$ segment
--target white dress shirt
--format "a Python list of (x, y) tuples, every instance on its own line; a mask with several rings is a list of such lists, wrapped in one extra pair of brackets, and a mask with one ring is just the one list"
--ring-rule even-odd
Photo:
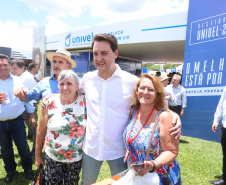
[[(20, 76), (20, 78), (24, 79), (23, 80), (24, 86), (27, 91), (29, 91), (34, 88), (37, 84), (38, 82), (34, 79), (34, 75), (29, 72), (25, 70)], [(29, 102), (32, 106), (34, 102), (35, 103), (38, 101), (33, 100)], [(28, 105), (27, 103), (26, 103), (25, 102), (26, 110)]]
[[(22, 102), (19, 98), (15, 97), (13, 93), (14, 89), (21, 88), (21, 87), (23, 88), (24, 87), (23, 82), (21, 79), (21, 78), (11, 75), (10, 76), (10, 77), (4, 81), (0, 79), (0, 92), (7, 92), (9, 97), (10, 103), (6, 104), (1, 104), (0, 107), (0, 121), (2, 121), (14, 119), (21, 115), (24, 111), (25, 110), (24, 106), (24, 102)], [(29, 108), (28, 112), (32, 112), (34, 110), (30, 110)]]
[(131, 97), (133, 89), (138, 80), (136, 76), (122, 70), (117, 66), (116, 70), (112, 76), (106, 80), (103, 79), (99, 76), (97, 71), (89, 72), (83, 76), (80, 87), (80, 91), (85, 94), (87, 110), (87, 121), (86, 134), (84, 139), (83, 148), (84, 152), (88, 155), (95, 159), (100, 161), (117, 159), (125, 155), (125, 147), (123, 141), (123, 131), (128, 121), (129, 110), (130, 110)]
[(181, 105), (183, 109), (184, 108), (185, 108), (187, 103), (186, 94), (185, 88), (183, 86), (179, 85), (176, 88), (171, 84), (167, 86), (166, 89), (165, 89), (167, 93), (171, 94), (171, 99), (172, 100), (168, 101), (169, 106), (176, 106)]
[(217, 107), (216, 110), (215, 114), (214, 115), (214, 119), (213, 124), (217, 124), (218, 125), (222, 118), (222, 123), (224, 128), (226, 128), (226, 121), (225, 123), (226, 115), (226, 87), (225, 87), (222, 94)]
[(21, 78), (23, 79), (25, 88), (29, 91), (34, 88), (37, 84), (38, 82), (34, 79), (34, 75), (29, 72), (25, 70), (25, 72), (20, 75), (20, 79)]

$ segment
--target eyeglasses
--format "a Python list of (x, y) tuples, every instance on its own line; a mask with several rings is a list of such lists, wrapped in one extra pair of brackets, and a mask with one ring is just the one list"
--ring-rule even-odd
[(143, 86), (139, 87), (138, 86), (138, 90), (142, 91), (141, 92), (145, 91), (146, 88), (149, 93), (154, 92), (156, 92), (154, 89), (146, 87), (141, 87)]

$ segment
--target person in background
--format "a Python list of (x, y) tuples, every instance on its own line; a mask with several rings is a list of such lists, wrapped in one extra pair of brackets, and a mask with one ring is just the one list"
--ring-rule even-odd
[[(82, 185), (89, 185), (95, 183), (99, 173), (103, 161), (107, 161), (110, 168), (111, 174), (113, 176), (127, 169), (127, 165), (124, 162), (123, 157), (126, 152), (122, 136), (123, 130), (127, 124), (131, 98), (133, 89), (139, 78), (125, 71), (121, 70), (120, 66), (114, 62), (118, 55), (118, 45), (116, 37), (110, 34), (97, 34), (93, 37), (92, 44), (94, 63), (97, 70), (85, 74), (82, 79), (79, 92), (85, 93), (87, 108), (87, 121), (86, 134), (84, 139), (83, 150), (82, 175)], [(180, 119), (178, 119), (176, 127), (172, 128), (171, 132), (175, 137), (180, 135)]]
[(70, 185), (68, 184), (78, 185), (79, 177), (82, 161), (82, 145), (85, 133), (86, 123), (86, 111), (84, 95), (78, 93), (79, 85), (79, 79), (75, 72), (71, 70), (63, 70), (58, 77), (58, 85), (60, 93), (48, 95), (43, 99), (43, 103), (46, 105), (46, 109), (41, 110), (40, 119), (37, 131), (37, 137), (35, 161), (37, 168), (42, 164), (44, 165), (44, 161), (41, 156), (41, 151), (45, 142), (45, 184), (57, 184), (61, 185), (65, 184)]
[[(4, 167), (7, 173), (6, 177), (4, 179), (4, 183), (10, 183), (13, 179), (16, 169), (17, 164), (16, 164), (14, 156), (13, 144), (12, 142), (14, 141), (21, 159), (21, 163), (25, 174), (25, 178), (31, 181), (33, 177), (32, 164), (32, 160), (28, 144), (26, 139), (26, 135), (25, 126), (23, 120), (22, 114), (25, 110), (24, 103), (18, 98), (14, 96), (13, 91), (16, 88), (24, 88), (23, 81), (18, 77), (10, 74), (10, 60), (7, 55), (0, 54), (0, 143), (2, 158), (5, 166)], [(27, 109), (28, 113), (32, 113), (34, 110), (30, 107)]]
[(225, 121), (226, 115), (226, 107), (225, 109), (226, 101), (226, 87), (225, 87), (222, 94), (215, 112), (214, 116), (214, 120), (212, 126), (212, 128), (213, 132), (217, 132), (217, 129), (218, 125), (222, 119), (221, 134), (221, 143), (223, 155), (223, 165), (222, 169), (223, 171), (222, 178), (218, 180), (214, 180), (208, 181), (212, 184), (219, 185), (225, 185), (226, 183), (226, 119)]
[(157, 71), (155, 75), (157, 77), (161, 76), (161, 72)]
[(181, 77), (180, 75), (176, 74), (175, 73), (172, 79), (172, 84), (168, 85), (166, 88), (166, 92), (170, 94), (171, 94), (171, 100), (169, 100), (169, 109), (177, 113), (180, 117), (183, 116), (185, 108), (186, 108), (187, 101), (185, 88), (184, 87), (180, 85)]
[(38, 70), (38, 74), (36, 74), (36, 77), (38, 81), (42, 80), (44, 78), (42, 62), (41, 57), (41, 51), (39, 47), (35, 48), (33, 48), (32, 58), (32, 62), (35, 63), (36, 67), (37, 65)]
[[(169, 129), (173, 127), (172, 120), (172, 116), (169, 111), (166, 110), (164, 101), (165, 93), (162, 85), (158, 78), (152, 75), (148, 74), (143, 74), (140, 79), (137, 83), (134, 89), (131, 107), (131, 113), (129, 122), (126, 127), (123, 134), (125, 143), (128, 153), (128, 162), (143, 162), (143, 167), (136, 167), (131, 164), (130, 167), (134, 169), (137, 173), (137, 175), (143, 176), (147, 173), (157, 172), (160, 180), (160, 185), (165, 185), (167, 181), (176, 185), (181, 185), (181, 181), (180, 168), (176, 158), (178, 156), (179, 144), (179, 140), (170, 135)], [(149, 144), (150, 137), (152, 132), (154, 132), (152, 143), (148, 160), (146, 160), (147, 151)], [(154, 125), (157, 120), (157, 125), (155, 129)]]
[[(161, 74), (163, 75), (159, 76), (159, 80), (160, 80), (163, 86), (164, 91), (166, 92), (165, 89), (169, 82), (170, 77), (169, 77), (165, 74)], [(170, 93), (166, 93), (165, 100), (165, 102), (168, 108), (168, 102), (171, 98), (171, 94)]]
[(34, 100), (38, 101), (50, 94), (57, 93), (59, 93), (58, 83), (57, 78), (61, 71), (76, 67), (76, 65), (75, 61), (71, 58), (71, 54), (66, 50), (62, 48), (60, 48), (55, 52), (50, 52), (46, 54), (46, 58), (54, 64), (52, 66), (54, 74), (50, 77), (46, 77), (39, 82), (36, 87), (32, 89), (33, 90), (27, 92), (23, 89), (21, 88), (15, 89), (14, 93), (16, 97), (18, 97), (23, 101), (28, 102), (32, 100)]
[[(38, 102), (34, 100), (29, 101), (34, 104), (33, 105), (35, 109), (35, 113), (36, 123), (34, 127), (33, 128), (29, 127), (27, 128), (29, 128), (28, 131), (28, 138), (33, 140), (33, 146), (32, 148), (31, 155), (35, 155), (35, 151), (36, 137), (37, 122), (38, 116), (37, 117), (38, 106)], [(39, 73), (38, 72), (38, 68), (36, 64), (35, 66), (35, 63), (30, 63), (28, 66), (29, 73), (32, 75), (36, 82), (36, 83), (35, 87), (38, 83), (38, 81), (36, 77), (35, 78), (35, 74)]]
[(33, 75), (34, 79), (38, 82), (37, 78), (35, 77), (36, 73), (37, 75), (39, 70), (36, 64), (35, 66), (35, 63), (30, 63), (28, 66), (28, 68), (29, 72)]
[[(12, 73), (16, 76), (20, 77), (23, 80), (24, 86), (26, 90), (30, 90), (34, 88), (37, 84), (37, 81), (35, 80), (33, 75), (26, 70), (26, 65), (24, 61), (20, 59), (13, 59), (11, 62), (11, 67)], [(37, 106), (36, 102), (31, 101), (25, 104), (27, 106), (29, 106), (29, 105), (34, 107), (34, 113), (30, 114), (26, 111), (22, 114), (24, 121), (28, 128), (28, 137), (32, 138), (33, 142), (33, 146), (31, 152), (32, 155), (34, 155), (35, 145), (35, 141), (36, 136), (35, 134), (37, 126), (37, 124), (36, 122), (38, 118), (37, 113)], [(30, 118), (33, 117), (33, 118), (30, 122)]]

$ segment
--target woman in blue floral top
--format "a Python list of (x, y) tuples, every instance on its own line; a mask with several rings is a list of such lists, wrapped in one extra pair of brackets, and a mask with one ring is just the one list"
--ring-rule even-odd
[(82, 157), (82, 145), (85, 133), (86, 121), (86, 109), (85, 104), (84, 95), (78, 93), (79, 85), (79, 79), (75, 72), (71, 70), (64, 70), (59, 74), (58, 78), (59, 94), (54, 94), (47, 96), (43, 99), (43, 102), (47, 107), (41, 112), (40, 117), (40, 122), (37, 131), (36, 154), (36, 158), (35, 163), (38, 168), (40, 164), (44, 164), (44, 162), (41, 156), (41, 151), (44, 144), (45, 153), (45, 184), (78, 184), (79, 178), (79, 174), (81, 169)]
[[(125, 143), (127, 150), (125, 158), (129, 163), (134, 162), (138, 162), (143, 161), (144, 166), (137, 167), (130, 164), (130, 167), (134, 169), (138, 175), (142, 176), (148, 173), (156, 172), (158, 174), (160, 183), (161, 185), (174, 184), (180, 185), (181, 181), (180, 168), (176, 158), (178, 154), (179, 146), (179, 140), (170, 135), (169, 130), (172, 126), (172, 116), (165, 108), (166, 106), (164, 101), (165, 93), (162, 85), (158, 78), (152, 75), (147, 74), (143, 74), (134, 89), (133, 96), (132, 105), (129, 122), (123, 133)], [(146, 160), (147, 149), (149, 144), (150, 137), (152, 132), (154, 132), (150, 151), (148, 160)], [(155, 122), (157, 122), (156, 128), (154, 129)]]

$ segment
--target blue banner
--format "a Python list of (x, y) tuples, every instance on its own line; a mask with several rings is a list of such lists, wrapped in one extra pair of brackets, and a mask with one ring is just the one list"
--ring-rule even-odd
[(226, 8), (224, 0), (214, 1), (216, 0), (189, 0), (189, 6), (186, 38), (182, 84), (186, 88), (187, 102), (187, 107), (184, 115), (182, 118), (182, 126), (183, 124), (182, 134), (208, 140), (220, 141), (219, 127), (218, 129), (218, 134), (214, 133), (211, 129), (217, 105), (226, 83), (226, 70), (224, 66), (226, 57), (226, 53), (225, 49), (226, 43)]

